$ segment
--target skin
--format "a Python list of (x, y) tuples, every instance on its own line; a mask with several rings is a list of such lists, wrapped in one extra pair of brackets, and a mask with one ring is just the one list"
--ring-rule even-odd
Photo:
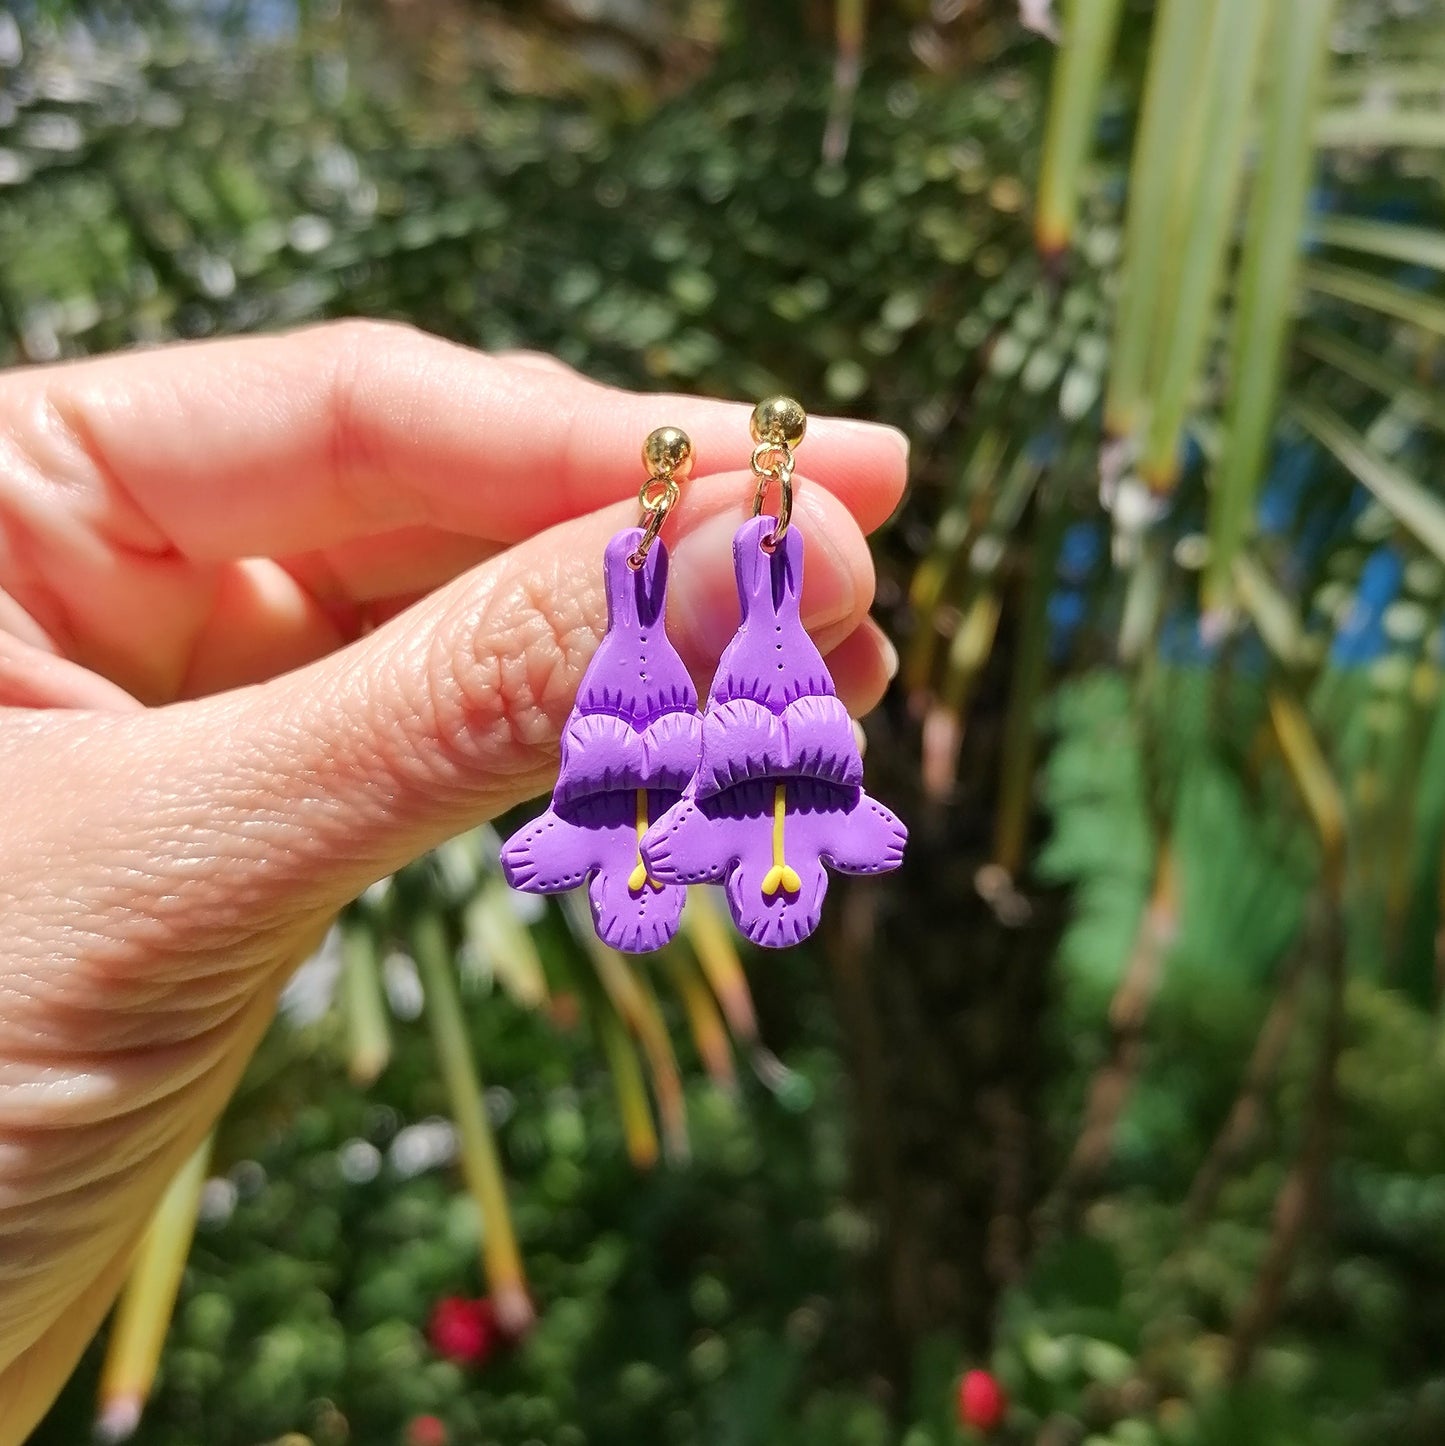
[[(0, 1446), (21, 1442), (52, 1400), (116, 1294), (137, 1236), (171, 1176), (213, 1124), (272, 1014), (279, 987), (347, 899), (434, 844), (547, 789), (556, 773), (559, 731), (606, 617), (599, 561), (608, 537), (636, 521), (642, 437), (662, 423), (689, 431), (699, 464), (663, 534), (673, 556), (668, 629), (702, 691), (738, 617), (729, 538), (750, 507), (751, 477), (715, 469), (748, 456), (747, 408), (680, 396), (636, 396), (599, 387), (544, 356), (484, 356), (390, 324), (346, 322), (277, 337), (198, 344), (0, 376), (0, 1127)], [(802, 614), (854, 713), (874, 706), (897, 661), (867, 613), (875, 582), (864, 535), (893, 511), (906, 480), (906, 441), (890, 428), (817, 418), (804, 444), (795, 518), (810, 547)]]

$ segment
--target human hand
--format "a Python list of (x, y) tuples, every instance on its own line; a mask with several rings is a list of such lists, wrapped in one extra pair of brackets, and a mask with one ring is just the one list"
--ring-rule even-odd
[[(729, 538), (751, 502), (746, 472), (700, 475), (749, 453), (745, 406), (608, 391), (541, 356), (486, 357), (392, 325), (350, 322), (279, 337), (188, 346), (0, 376), (0, 893), (0, 1446), (23, 1440), (60, 1386), (120, 1285), (132, 1246), (168, 1180), (212, 1125), (271, 1014), (277, 989), (344, 901), (431, 845), (548, 787), (560, 730), (605, 618), (600, 561), (607, 537), (635, 521), (641, 439), (656, 425), (679, 424), (692, 435), (699, 464), (663, 534), (672, 556), (668, 632), (703, 687), (738, 618)], [(906, 480), (906, 442), (883, 427), (820, 418), (811, 425), (795, 514), (810, 544), (802, 611), (850, 708), (863, 713), (880, 698), (893, 652), (867, 616), (874, 576), (863, 534), (891, 512)]]

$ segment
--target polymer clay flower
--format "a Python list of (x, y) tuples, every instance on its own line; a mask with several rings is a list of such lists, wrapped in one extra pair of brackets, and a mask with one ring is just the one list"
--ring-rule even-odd
[(640, 854), (640, 842), (650, 823), (678, 800), (697, 763), (701, 725), (694, 686), (664, 631), (667, 561), (665, 548), (657, 542), (637, 571), (627, 563), (644, 534), (631, 528), (612, 538), (603, 557), (609, 611), (607, 631), (583, 678), (574, 709), (562, 733), (560, 775), (548, 811), (508, 839), (500, 855), (503, 871), (511, 887), (534, 893), (558, 893), (587, 883), (596, 930), (604, 942), (627, 953), (655, 950), (674, 936), (679, 923), (686, 890), (650, 875)]
[(845, 873), (874, 874), (899, 867), (907, 832), (895, 815), (863, 790), (861, 762), (851, 722), (821, 658), (799, 619), (804, 540), (791, 528), (771, 550), (764, 546), (776, 523), (765, 515), (744, 524), (734, 537), (734, 562), (742, 610), (740, 629), (721, 658), (702, 723), (701, 760), (683, 796), (645, 833), (640, 850), (650, 876), (667, 884), (723, 883), (737, 927), (753, 942), (770, 948), (791, 946), (812, 933), (820, 920), (829, 867)]

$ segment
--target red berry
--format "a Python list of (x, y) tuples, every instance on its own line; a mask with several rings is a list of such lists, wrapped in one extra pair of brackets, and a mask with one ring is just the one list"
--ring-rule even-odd
[(1009, 1404), (1007, 1394), (996, 1378), (987, 1370), (975, 1369), (965, 1373), (959, 1384), (957, 1396), (957, 1414), (961, 1424), (985, 1433), (993, 1431), (1007, 1415)]
[(448, 1446), (449, 1436), (445, 1425), (436, 1415), (424, 1415), (414, 1418), (409, 1424), (406, 1439), (406, 1446)]
[(429, 1339), (437, 1353), (459, 1364), (476, 1366), (485, 1363), (500, 1342), (500, 1333), (491, 1301), (485, 1298), (474, 1300), (450, 1296), (438, 1302), (433, 1311), (428, 1330)]

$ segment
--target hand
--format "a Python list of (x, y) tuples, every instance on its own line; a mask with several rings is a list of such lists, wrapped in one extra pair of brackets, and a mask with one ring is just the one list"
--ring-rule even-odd
[[(704, 473), (748, 458), (745, 406), (607, 390), (540, 356), (486, 357), (392, 325), (347, 323), (281, 337), (196, 345), (0, 376), (0, 895), (0, 1446), (23, 1440), (62, 1383), (119, 1287), (133, 1244), (168, 1180), (213, 1124), (272, 1012), (277, 989), (343, 902), (431, 845), (550, 786), (560, 728), (604, 620), (600, 559), (608, 536), (636, 522), (641, 440), (655, 425), (678, 424), (692, 435), (699, 464), (663, 534), (672, 555), (669, 631), (703, 687), (738, 618), (729, 539), (752, 499), (746, 472)], [(794, 517), (809, 541), (803, 615), (855, 713), (876, 703), (892, 670), (892, 650), (867, 617), (874, 577), (863, 534), (893, 510), (905, 481), (906, 443), (896, 431), (822, 418), (810, 426)]]

